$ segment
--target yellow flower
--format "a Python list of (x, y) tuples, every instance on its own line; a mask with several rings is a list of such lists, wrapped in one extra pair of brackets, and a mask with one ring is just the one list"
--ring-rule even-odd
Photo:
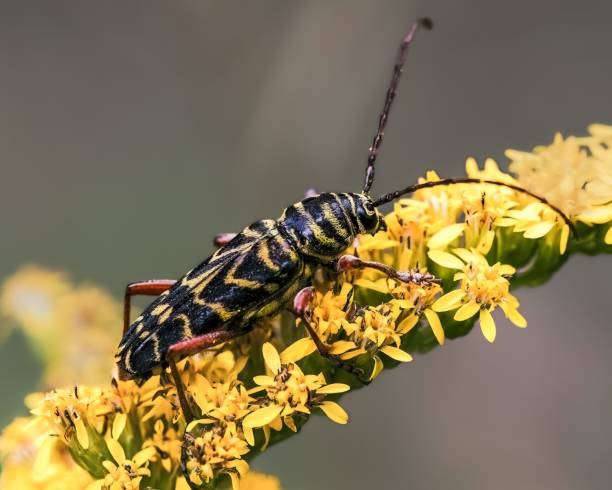
[(92, 286), (76, 287), (68, 282), (64, 274), (33, 266), (26, 266), (4, 282), (0, 295), (0, 311), (22, 329), (45, 365), (44, 380), (47, 386), (60, 386), (73, 381), (75, 373), (79, 373), (79, 381), (83, 383), (101, 383), (106, 381), (113, 366), (112, 358), (121, 326), (121, 307), (106, 291)]
[(429, 252), (430, 259), (444, 267), (461, 270), (454, 275), (454, 281), (460, 281), (460, 289), (454, 290), (441, 297), (433, 304), (432, 309), (437, 312), (457, 310), (454, 315), (454, 321), (464, 321), (479, 313), (480, 325), (483, 334), (489, 342), (493, 342), (496, 335), (496, 327), (491, 312), (498, 306), (503, 310), (507, 318), (513, 323), (521, 328), (526, 327), (527, 322), (518, 311), (519, 302), (509, 291), (509, 282), (507, 278), (515, 273), (515, 269), (511, 266), (498, 263), (490, 266), (485, 258), (476, 252), (465, 249), (454, 249), (454, 254), (433, 250)]
[[(215, 423), (223, 427), (227, 427), (234, 433), (238, 432), (237, 425), (252, 409), (252, 404), (254, 400), (243, 385), (235, 379), (230, 378), (226, 383), (218, 382), (212, 383), (206, 378), (201, 375), (197, 375), (195, 381), (190, 387), (192, 396), (202, 413), (203, 418), (197, 419), (187, 426), (187, 431), (191, 430), (195, 425)], [(252, 430), (244, 429), (245, 436), (248, 441), (253, 442)]]
[(101, 479), (95, 481), (88, 486), (86, 490), (136, 490), (140, 488), (140, 483), (143, 477), (151, 474), (147, 467), (149, 461), (156, 453), (156, 447), (150, 447), (143, 449), (137, 453), (130, 459), (126, 458), (124, 450), (119, 442), (109, 437), (106, 442), (114, 461), (106, 460), (102, 462), (107, 474)]
[(249, 471), (241, 480), (240, 490), (281, 490), (281, 486), (279, 480), (275, 476), (267, 475), (253, 471)]
[(82, 386), (75, 386), (72, 390), (58, 389), (42, 395), (30, 395), (28, 402), (34, 406), (30, 412), (38, 417), (35, 421), (42, 426), (47, 427), (63, 438), (67, 444), (77, 449), (88, 450), (92, 444), (92, 437), (97, 438), (105, 423), (105, 416), (111, 414), (112, 410), (105, 393), (101, 388), (93, 388)]
[[(531, 152), (507, 150), (506, 155), (511, 159), (510, 170), (516, 174), (519, 184), (531, 191), (546, 198), (561, 209), (575, 221), (581, 221), (588, 224), (606, 223), (612, 220), (612, 153), (609, 146), (603, 146), (610, 127), (595, 125), (589, 128), (593, 134), (593, 138), (579, 139), (571, 136), (565, 139), (557, 133), (551, 145), (537, 147)], [(588, 153), (585, 146), (590, 149)]]
[(342, 285), (341, 291), (336, 295), (332, 289), (323, 294), (317, 291), (312, 301), (312, 318), (311, 323), (323, 341), (327, 341), (332, 336), (336, 335), (340, 331), (342, 322), (346, 315), (345, 307), (349, 299), (352, 295), (352, 285), (347, 282)]
[(223, 473), (230, 476), (232, 484), (234, 490), (238, 490), (240, 477), (248, 472), (249, 466), (241, 457), (250, 451), (248, 445), (244, 438), (228, 429), (218, 425), (201, 430), (200, 434), (195, 437), (190, 434), (185, 434), (184, 448), (186, 455), (186, 468), (191, 481), (197, 485), (207, 484)]
[[(348, 326), (347, 321), (343, 322), (344, 330), (350, 335), (356, 336), (355, 343), (365, 348), (362, 342), (364, 338), (371, 341), (380, 347), (381, 333), (379, 327), (386, 324), (388, 334), (385, 344), (394, 343), (399, 346), (400, 338), (417, 325), (421, 314), (425, 313), (426, 318), (439, 344), (443, 344), (445, 340), (444, 332), (437, 316), (430, 308), (437, 296), (442, 290), (441, 286), (435, 283), (427, 285), (421, 285), (413, 283), (408, 284), (386, 278), (380, 278), (375, 281), (359, 278), (354, 283), (355, 285), (390, 295), (394, 298), (385, 305), (375, 308), (371, 307), (363, 311), (377, 311), (387, 317), (385, 321), (374, 314), (365, 319), (365, 325), (371, 327), (363, 329), (355, 325), (356, 321), (352, 319), (353, 326)], [(391, 349), (385, 349), (387, 354), (396, 360), (408, 361), (412, 358), (405, 353), (401, 357), (390, 355)], [(376, 338), (371, 335), (374, 331), (378, 332)], [(398, 316), (402, 317), (401, 321), (397, 322)]]
[(19, 323), (30, 335), (48, 335), (49, 339), (55, 339), (53, 328), (52, 319), (53, 309), (58, 299), (70, 290), (70, 286), (64, 274), (44, 269), (34, 265), (29, 265), (21, 269), (4, 282), (0, 294), (0, 307), (3, 314)]
[(243, 427), (254, 428), (268, 426), (275, 430), (281, 430), (283, 423), (294, 431), (298, 430), (292, 417), (295, 414), (310, 414), (312, 406), (320, 407), (331, 420), (343, 424), (348, 421), (348, 416), (341, 407), (334, 402), (324, 400), (325, 395), (345, 392), (349, 390), (349, 385), (338, 383), (326, 385), (325, 379), (322, 374), (316, 375), (305, 375), (296, 363), (291, 362), (282, 363), (278, 351), (271, 343), (265, 343), (262, 350), (268, 374), (256, 376), (252, 379), (259, 387), (251, 390), (251, 394), (265, 389), (266, 398), (261, 400), (265, 405), (246, 416), (243, 421)]
[(239, 354), (233, 350), (228, 349), (228, 344), (223, 344), (217, 348), (203, 351), (184, 361), (181, 370), (183, 374), (188, 374), (185, 380), (188, 384), (197, 375), (201, 375), (211, 382), (222, 382), (236, 377), (242, 370), (249, 359), (248, 355)]
[(176, 431), (173, 427), (165, 427), (170, 424), (159, 418), (154, 425), (154, 433), (143, 443), (143, 448), (153, 447), (157, 452), (151, 458), (152, 461), (160, 461), (162, 466), (168, 473), (172, 473), (177, 466), (180, 460), (181, 450), (181, 441)]
[(50, 386), (61, 385), (73, 379), (75, 372), (79, 373), (79, 382), (96, 384), (106, 382), (109, 374), (114, 367), (113, 356), (121, 330), (121, 307), (106, 291), (96, 287), (84, 286), (75, 289), (64, 295), (56, 302), (51, 320), (57, 331), (55, 336), (62, 339), (70, 338), (71, 342), (62, 341), (56, 352), (51, 353), (45, 375), (45, 381)]
[[(67, 488), (78, 490), (84, 489), (92, 480), (89, 474), (75, 463), (71, 458), (65, 445), (60, 442), (57, 438), (49, 437), (32, 424), (31, 418), (21, 417), (16, 419), (4, 429), (0, 438), (0, 456), (2, 463), (2, 473), (0, 477), (0, 487), (4, 490), (63, 490)], [(44, 457), (37, 457), (41, 453), (45, 453)]]

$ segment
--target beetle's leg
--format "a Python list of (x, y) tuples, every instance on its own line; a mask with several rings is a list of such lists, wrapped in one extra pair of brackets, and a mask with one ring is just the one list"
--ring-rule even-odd
[(130, 324), (131, 297), (137, 295), (151, 295), (156, 296), (161, 294), (172, 286), (177, 281), (168, 279), (161, 279), (157, 280), (153, 280), (141, 281), (130, 283), (126, 286), (124, 298), (124, 304), (123, 333), (125, 334)]
[(329, 352), (330, 348), (318, 335), (312, 326), (309, 320), (309, 307), (312, 301), (314, 294), (314, 287), (306, 287), (299, 291), (295, 296), (293, 308), (293, 313), (301, 319), (312, 340), (321, 356), (325, 357), (336, 367), (343, 369), (359, 378), (363, 384), (369, 384), (370, 380), (365, 375), (364, 370), (351, 364), (341, 359), (340, 357)]
[(426, 286), (440, 283), (440, 279), (429, 273), (422, 273), (415, 269), (406, 271), (397, 271), (391, 267), (385, 264), (377, 262), (364, 260), (352, 255), (343, 255), (338, 260), (336, 264), (336, 270), (339, 272), (348, 272), (360, 269), (371, 268), (380, 271), (389, 277), (405, 283), (413, 283)]
[(166, 360), (170, 368), (171, 372), (177, 391), (182, 411), (187, 423), (191, 422), (193, 418), (192, 412), (187, 398), (185, 388), (176, 365), (176, 361), (204, 350), (246, 333), (247, 329), (243, 328), (232, 330), (222, 330), (214, 331), (174, 344), (168, 348), (166, 355)]
[(308, 188), (305, 192), (304, 197), (306, 198), (313, 197), (319, 194), (319, 192), (314, 188)]
[(224, 246), (232, 240), (237, 234), (238, 233), (221, 233), (216, 235), (213, 241), (214, 246), (219, 247), (219, 248)]
[[(207, 333), (173, 345), (167, 350), (166, 359), (170, 368), (183, 414), (187, 425), (193, 420), (193, 413), (187, 397), (185, 388), (178, 369), (176, 365), (176, 359), (191, 355), (246, 333), (250, 327), (238, 329), (219, 330)], [(195, 489), (201, 488), (192, 483), (187, 472), (187, 467), (188, 445), (193, 445), (193, 437), (185, 430), (181, 452), (181, 470), (190, 488)]]
[(180, 376), (174, 357), (170, 355), (167, 357), (167, 361), (170, 367), (171, 374), (176, 388), (179, 401), (183, 415), (187, 425), (193, 420), (193, 414), (189, 403), (186, 396), (184, 385)]

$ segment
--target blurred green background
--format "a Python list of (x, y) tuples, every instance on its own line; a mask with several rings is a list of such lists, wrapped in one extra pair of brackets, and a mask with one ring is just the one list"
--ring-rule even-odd
[[(410, 183), (431, 167), (444, 176), (461, 176), (466, 155), (503, 157), (505, 147), (526, 149), (550, 142), (555, 131), (582, 135), (590, 122), (612, 123), (612, 3), (608, 1), (362, 1), (140, 1), (101, 2), (1, 0), (0, 5), (0, 205), (1, 221), (0, 278), (29, 262), (68, 271), (77, 282), (95, 282), (119, 296), (128, 280), (178, 276), (209, 254), (214, 233), (238, 230), (258, 218), (278, 216), (284, 206), (300, 198), (308, 186), (324, 190), (357, 190), (398, 41), (412, 19), (429, 14), (437, 24), (433, 32), (420, 35), (412, 50), (382, 151), (375, 190), (382, 193)], [(572, 259), (546, 287), (517, 292), (531, 327), (524, 331), (504, 325), (494, 346), (477, 334), (452, 342), (408, 366), (387, 372), (366, 390), (349, 394), (343, 403), (352, 419), (346, 428), (315, 417), (302, 434), (258, 457), (254, 468), (280, 476), (285, 490), (397, 488), (608, 489), (612, 444), (612, 331), (609, 316), (612, 263), (609, 257)], [(22, 410), (22, 396), (36, 388), (39, 367), (22, 338), (15, 333), (0, 350), (1, 426)]]

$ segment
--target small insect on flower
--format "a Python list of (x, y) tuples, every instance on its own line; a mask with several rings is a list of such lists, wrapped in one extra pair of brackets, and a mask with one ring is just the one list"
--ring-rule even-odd
[[(221, 248), (178, 280), (155, 280), (132, 283), (126, 287), (124, 310), (124, 332), (116, 356), (122, 378), (146, 379), (158, 368), (170, 368), (183, 414), (188, 424), (193, 420), (191, 401), (187, 396), (176, 364), (178, 360), (247, 333), (257, 324), (286, 308), (292, 310), (307, 330), (318, 352), (337, 366), (364, 379), (363, 372), (321, 338), (309, 321), (315, 273), (322, 269), (334, 275), (365, 269), (375, 270), (394, 282), (429, 287), (439, 282), (437, 278), (419, 268), (399, 270), (376, 260), (368, 260), (347, 254), (358, 236), (373, 235), (387, 228), (379, 207), (420, 190), (459, 184), (485, 184), (509, 189), (529, 196), (559, 215), (571, 229), (573, 223), (559, 209), (542, 198), (512, 183), (480, 178), (439, 179), (424, 181), (375, 198), (370, 193), (374, 181), (376, 164), (388, 118), (411, 43), (419, 28), (432, 29), (432, 21), (424, 18), (413, 23), (400, 43), (376, 132), (368, 153), (364, 184), (360, 192), (313, 194), (283, 210), (278, 219), (263, 219), (248, 226), (238, 234), (221, 234), (216, 241)], [(304, 376), (296, 364), (282, 363), (269, 349), (265, 359), (272, 374), (258, 380), (274, 402), (244, 417), (244, 427), (255, 428), (276, 419), (291, 427), (293, 412), (317, 405), (336, 421), (344, 421), (344, 413), (333, 403), (307, 398), (314, 393), (324, 394), (323, 380)], [(394, 311), (367, 310), (362, 315), (370, 330), (352, 336), (362, 350), (372, 345), (396, 360), (409, 360), (409, 356), (398, 348), (398, 329), (410, 328), (397, 322), (399, 306)], [(201, 483), (209, 480), (211, 466), (199, 456), (215, 453), (217, 447), (229, 444), (239, 456), (246, 447), (224, 428), (217, 431), (206, 430), (190, 444), (188, 463), (183, 470)], [(159, 295), (130, 326), (131, 297), (138, 294)], [(440, 343), (445, 339), (433, 310), (427, 309), (428, 318)], [(235, 469), (218, 464), (235, 477)], [(411, 262), (404, 259), (400, 266)]]

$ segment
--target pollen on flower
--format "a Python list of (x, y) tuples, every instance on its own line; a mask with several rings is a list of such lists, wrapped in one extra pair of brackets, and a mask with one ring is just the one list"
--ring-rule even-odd
[(251, 390), (251, 394), (265, 390), (265, 397), (258, 400), (263, 407), (253, 411), (243, 421), (244, 427), (255, 428), (267, 426), (278, 431), (285, 425), (294, 432), (298, 429), (293, 416), (300, 416), (309, 415), (313, 407), (320, 407), (329, 418), (338, 423), (347, 423), (348, 417), (338, 404), (330, 401), (325, 401), (325, 395), (348, 391), (349, 386), (341, 383), (327, 384), (322, 374), (314, 375), (305, 374), (295, 362), (282, 363), (279, 353), (269, 342), (263, 345), (263, 353), (267, 370), (267, 375), (258, 375), (252, 379), (259, 387)]
[(71, 389), (57, 389), (43, 395), (30, 395), (29, 402), (33, 407), (30, 412), (37, 417), (40, 424), (64, 439), (67, 444), (77, 449), (88, 450), (96, 441), (91, 438), (98, 433), (98, 429), (105, 423), (105, 417), (113, 412), (108, 400), (107, 395), (101, 388), (92, 388), (81, 386), (76, 386)]
[(228, 429), (220, 426), (213, 426), (208, 428), (201, 429), (196, 436), (189, 434), (185, 434), (184, 449), (186, 456), (186, 469), (190, 479), (196, 485), (207, 484), (222, 474), (227, 474), (231, 479), (234, 490), (238, 490), (240, 476), (245, 475), (250, 467), (241, 457), (250, 451), (248, 445), (244, 438)]
[(430, 251), (430, 259), (445, 267), (460, 270), (454, 274), (454, 281), (460, 281), (460, 288), (449, 292), (442, 296), (433, 304), (432, 309), (437, 312), (456, 310), (453, 320), (460, 321), (468, 320), (478, 313), (482, 332), (486, 339), (490, 342), (494, 341), (496, 334), (496, 328), (491, 313), (498, 305), (510, 321), (521, 328), (526, 327), (526, 321), (518, 311), (519, 302), (509, 291), (510, 281), (507, 279), (515, 273), (515, 269), (511, 266), (498, 263), (490, 266), (485, 257), (476, 252), (465, 249), (453, 249), (454, 253)]
[(148, 468), (149, 462), (156, 452), (156, 447), (150, 447), (143, 449), (130, 458), (126, 457), (125, 452), (121, 444), (110, 437), (106, 442), (113, 460), (106, 460), (102, 462), (104, 468), (106, 473), (103, 478), (97, 480), (87, 488), (90, 490), (96, 489), (103, 490), (139, 490), (142, 477), (150, 476), (151, 472)]

